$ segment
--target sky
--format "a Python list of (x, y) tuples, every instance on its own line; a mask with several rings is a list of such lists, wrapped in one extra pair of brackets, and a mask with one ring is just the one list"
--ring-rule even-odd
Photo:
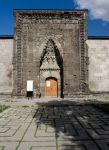
[(0, 35), (13, 35), (14, 33), (14, 24), (13, 9), (87, 9), (89, 10), (88, 15), (88, 35), (91, 36), (109, 36), (109, 0), (0, 0)]

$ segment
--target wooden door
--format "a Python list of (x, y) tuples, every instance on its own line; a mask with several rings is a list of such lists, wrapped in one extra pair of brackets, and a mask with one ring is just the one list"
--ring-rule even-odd
[(45, 87), (45, 96), (57, 96), (57, 80), (53, 78), (50, 78), (46, 80)]

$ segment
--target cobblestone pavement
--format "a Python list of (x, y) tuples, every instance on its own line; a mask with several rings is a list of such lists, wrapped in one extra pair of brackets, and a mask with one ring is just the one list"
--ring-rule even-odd
[(9, 109), (0, 114), (0, 150), (109, 150), (109, 115), (106, 114), (96, 109), (89, 105), (73, 105), (48, 105), (44, 104), (39, 106), (35, 105), (34, 107), (19, 107), (17, 106), (13, 108), (9, 108)]

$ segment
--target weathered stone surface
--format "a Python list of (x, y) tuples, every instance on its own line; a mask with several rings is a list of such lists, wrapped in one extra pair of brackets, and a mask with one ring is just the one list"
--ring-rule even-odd
[(87, 41), (88, 48), (89, 62), (89, 87), (91, 91), (98, 92), (108, 92), (109, 90), (109, 40), (91, 40), (91, 39)]
[(13, 87), (12, 84), (12, 73), (13, 75), (12, 71), (13, 73), (12, 68), (13, 70), (12, 65), (13, 49), (13, 39), (0, 39), (0, 94), (11, 94), (12, 92)]
[[(60, 97), (64, 96), (65, 97), (72, 96), (74, 93), (87, 92), (88, 88), (87, 78), (87, 51), (85, 42), (87, 39), (86, 25), (87, 19), (87, 11), (76, 11), (44, 10), (16, 10), (14, 14), (15, 18), (15, 37), (14, 44), (15, 42), (14, 65), (14, 74), (13, 72), (14, 78), (14, 95), (25, 95), (26, 89), (26, 84), (27, 80), (33, 80), (34, 84), (34, 91), (41, 91), (41, 95), (45, 97), (45, 81), (47, 77), (55, 77), (58, 81), (58, 96)], [(52, 66), (50, 62), (50, 64), (46, 65), (45, 58), (47, 50), (49, 51), (49, 48), (54, 49), (54, 53), (56, 58), (56, 62)], [(48, 41), (52, 41), (52, 46), (47, 49), (48, 45), (50, 46)], [(49, 57), (47, 55), (47, 62)]]

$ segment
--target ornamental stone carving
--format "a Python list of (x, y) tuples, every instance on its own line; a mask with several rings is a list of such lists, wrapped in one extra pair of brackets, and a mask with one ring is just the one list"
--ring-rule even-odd
[[(58, 89), (59, 97), (67, 97), (76, 94), (80, 94), (80, 93), (84, 94), (88, 92), (88, 60), (86, 44), (87, 36), (87, 10), (81, 11), (65, 10), (17, 10), (14, 12), (15, 20), (15, 34), (14, 45), (15, 49), (13, 58), (13, 62), (14, 74), (13, 72), (14, 80), (14, 84), (13, 95), (17, 95), (20, 96), (25, 95), (26, 91), (26, 84), (27, 80), (33, 80), (34, 86), (34, 91), (40, 90), (44, 97), (44, 93), (45, 79), (46, 77), (50, 76), (49, 70), (46, 69), (52, 69), (51, 75), (55, 77), (58, 81), (59, 88)], [(58, 73), (52, 71), (54, 70), (59, 70)]]

